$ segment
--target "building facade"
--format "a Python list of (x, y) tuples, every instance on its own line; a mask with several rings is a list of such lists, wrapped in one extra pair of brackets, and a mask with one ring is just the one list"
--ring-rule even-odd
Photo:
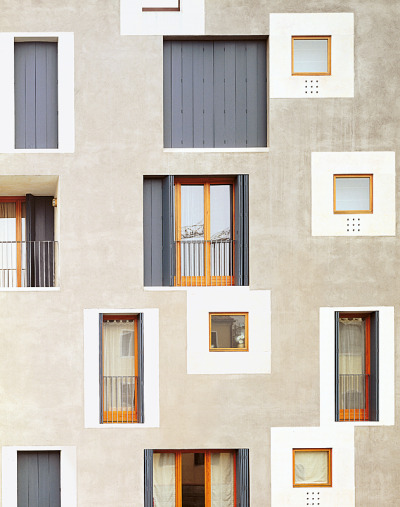
[(399, 504), (397, 369), (398, 326), (396, 164), (399, 127), (397, 24), (400, 6), (388, 0), (367, 1), (139, 0), (73, 2), (2, 0), (0, 22), (0, 312), (0, 385), (1, 507), (178, 507), (395, 506)]

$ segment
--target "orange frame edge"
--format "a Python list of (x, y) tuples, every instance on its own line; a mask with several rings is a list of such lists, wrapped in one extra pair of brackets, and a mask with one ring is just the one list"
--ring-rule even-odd
[[(373, 174), (333, 174), (333, 208), (334, 214), (373, 214)], [(336, 178), (369, 178), (369, 210), (336, 210)]]
[[(249, 335), (248, 326), (248, 312), (209, 312), (209, 351), (212, 352), (249, 352), (249, 346), (248, 333)], [(211, 320), (213, 315), (243, 315), (245, 318), (245, 348), (211, 348), (211, 325), (212, 324)]]
[[(292, 36), (292, 40), (291, 44), (292, 48), (291, 65), (291, 70), (292, 76), (331, 76), (331, 35), (326, 36)], [(316, 72), (301, 72), (303, 73), (294, 72), (294, 40), (323, 40), (326, 39), (328, 44), (327, 51), (327, 72), (322, 72), (318, 73)]]
[[(332, 448), (292, 448), (293, 472), (293, 487), (332, 487)], [(297, 451), (306, 452), (324, 452), (324, 451), (328, 453), (328, 483), (313, 483), (295, 484), (295, 454)]]

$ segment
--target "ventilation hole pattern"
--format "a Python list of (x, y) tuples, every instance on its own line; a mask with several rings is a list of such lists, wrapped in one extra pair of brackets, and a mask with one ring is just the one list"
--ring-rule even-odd
[(312, 96), (318, 95), (319, 91), (319, 80), (317, 79), (306, 79), (304, 85), (305, 86), (304, 90), (306, 95), (311, 97)]
[(361, 219), (359, 218), (347, 218), (346, 223), (346, 231), (350, 233), (357, 233), (361, 232)]
[(317, 506), (315, 507), (321, 506), (320, 498), (320, 494), (319, 491), (307, 491), (306, 494), (306, 504), (305, 502), (306, 507), (313, 506)]

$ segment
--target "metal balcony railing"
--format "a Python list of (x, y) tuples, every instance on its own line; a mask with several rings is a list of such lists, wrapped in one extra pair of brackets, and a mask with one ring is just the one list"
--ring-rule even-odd
[(365, 374), (339, 374), (339, 398), (340, 420), (345, 421), (354, 421), (369, 420), (368, 399), (369, 393), (369, 384), (370, 376)]
[(176, 241), (176, 281), (175, 285), (182, 286), (229, 286), (234, 284), (234, 240), (193, 240), (188, 240)]
[(56, 286), (56, 268), (58, 256), (58, 243), (54, 241), (0, 241), (0, 288), (25, 287), (52, 287)]
[(102, 411), (103, 423), (131, 423), (137, 421), (136, 394), (137, 390), (137, 376), (103, 376), (103, 404)]

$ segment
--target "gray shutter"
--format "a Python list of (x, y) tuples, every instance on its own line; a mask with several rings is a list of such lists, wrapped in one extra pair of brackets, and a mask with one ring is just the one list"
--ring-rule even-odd
[(101, 424), (104, 422), (103, 419), (103, 313), (99, 313), (99, 413), (99, 420)]
[(144, 452), (144, 507), (153, 507), (153, 449), (145, 449)]
[(47, 148), (58, 148), (58, 88), (57, 65), (57, 42), (16, 42), (14, 51), (15, 63), (15, 147), (24, 149)]
[(266, 146), (267, 137), (266, 128), (266, 41), (237, 41), (164, 41), (164, 146), (180, 148), (203, 147), (245, 147)]
[(27, 285), (31, 287), (52, 287), (54, 284), (54, 264), (55, 260), (54, 243), (54, 209), (52, 205), (53, 196), (44, 196), (36, 197), (30, 194), (26, 194), (26, 228), (27, 250)]
[(373, 312), (371, 315), (370, 344), (370, 381), (369, 404), (369, 421), (379, 421), (379, 312)]
[(137, 423), (144, 423), (144, 344), (143, 321), (144, 321), (143, 314), (138, 314), (138, 334), (137, 339), (138, 347), (138, 370), (137, 374), (138, 378), (137, 387)]
[(175, 264), (175, 253), (174, 230), (174, 176), (168, 176), (163, 179), (162, 188), (162, 272), (162, 286), (174, 286)]
[(144, 286), (162, 286), (162, 255), (162, 230), (163, 226), (162, 213), (162, 178), (150, 178), (144, 179), (143, 186), (144, 195), (143, 196), (144, 207), (143, 211), (144, 237)]
[(249, 475), (249, 449), (238, 449), (236, 459), (236, 487), (237, 507), (250, 507), (250, 498)]
[(235, 285), (245, 286), (249, 285), (249, 219), (248, 215), (249, 201), (249, 175), (238, 175), (235, 184)]
[(339, 320), (340, 312), (336, 311), (334, 316), (335, 334), (335, 421), (340, 421), (340, 402), (339, 395), (340, 397), (339, 388)]
[(19, 451), (17, 455), (17, 507), (61, 507), (60, 488), (60, 451), (42, 451), (38, 452), (26, 451)]

